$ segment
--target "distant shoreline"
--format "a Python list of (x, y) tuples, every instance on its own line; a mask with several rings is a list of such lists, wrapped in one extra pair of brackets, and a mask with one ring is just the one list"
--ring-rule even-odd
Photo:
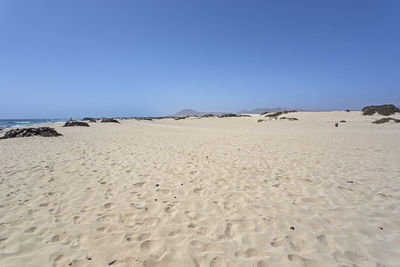
[(9, 128), (21, 127), (30, 126), (40, 125), (45, 124), (65, 122), (68, 119), (0, 119), (0, 129), (3, 130)]

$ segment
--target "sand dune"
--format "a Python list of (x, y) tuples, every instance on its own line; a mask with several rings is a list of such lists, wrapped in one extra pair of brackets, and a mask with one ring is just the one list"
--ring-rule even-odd
[[(359, 112), (300, 112), (286, 115), (300, 119), (296, 121), (273, 120), (256, 123), (260, 116), (233, 118), (191, 118), (177, 121), (170, 119), (147, 121), (123, 120), (118, 124), (91, 123), (89, 127), (63, 128), (61, 124), (51, 125), (64, 136), (52, 138), (35, 137), (0, 140), (0, 266), (352, 266), (400, 266), (400, 124), (373, 125), (371, 121), (382, 116), (361, 116)], [(334, 121), (347, 120), (335, 129)]]

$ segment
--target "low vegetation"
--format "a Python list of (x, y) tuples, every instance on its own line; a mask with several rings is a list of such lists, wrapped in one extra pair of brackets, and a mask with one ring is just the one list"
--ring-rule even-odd
[(299, 119), (292, 117), (281, 117), (280, 120), (284, 120), (285, 119), (291, 121), (296, 121)]
[(374, 121), (371, 123), (378, 124), (382, 124), (387, 123), (391, 121), (394, 121), (396, 123), (400, 123), (400, 120), (399, 119), (389, 118), (391, 117), (387, 117), (385, 118), (379, 119), (375, 121)]
[(101, 123), (121, 123), (117, 120), (112, 118), (103, 118), (101, 121)]
[(283, 112), (277, 112), (273, 113), (265, 115), (265, 117), (274, 118), (279, 116), (283, 114)]
[(226, 113), (228, 114), (224, 114), (220, 116), (220, 118), (233, 117), (239, 117), (241, 116), (236, 114), (230, 113)]
[(201, 116), (202, 118), (215, 117), (213, 114), (206, 114)]
[[(274, 118), (278, 117), (283, 114), (285, 114), (297, 112), (296, 110), (286, 110), (288, 111), (277, 112), (265, 115), (265, 117)], [(261, 114), (262, 115), (265, 113)]]

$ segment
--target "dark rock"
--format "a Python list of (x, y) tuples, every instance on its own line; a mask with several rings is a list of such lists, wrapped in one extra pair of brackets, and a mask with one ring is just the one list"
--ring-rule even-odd
[(349, 112), (351, 111), (347, 109), (344, 111)]
[(89, 127), (89, 124), (85, 122), (82, 122), (73, 120), (70, 120), (66, 121), (66, 122), (63, 127), (64, 127), (80, 126)]
[(21, 137), (26, 137), (37, 136), (50, 137), (61, 136), (61, 134), (57, 132), (54, 128), (46, 127), (40, 127), (36, 128), (18, 128), (7, 131), (3, 137), (0, 138), (3, 139), (14, 138)]
[(392, 120), (393, 121), (396, 123), (400, 123), (400, 120), (388, 117), (380, 119), (379, 119), (375, 121), (374, 121), (371, 123), (377, 124), (381, 124), (386, 123)]
[(135, 117), (136, 120), (145, 120), (152, 121), (154, 119), (161, 119), (161, 116), (160, 118), (154, 117)]
[(103, 118), (101, 121), (101, 123), (121, 123), (119, 121), (112, 118)]
[(263, 119), (260, 119), (256, 121), (259, 122), (257, 123), (264, 121)]
[(383, 230), (385, 228), (381, 227), (377, 227), (381, 230)]
[(344, 120), (339, 121), (342, 123), (343, 123), (347, 122)]
[(387, 105), (371, 106), (367, 106), (362, 109), (363, 115), (373, 115), (376, 113), (386, 116), (392, 115), (392, 114), (400, 112), (400, 109), (398, 108), (394, 105), (390, 104), (385, 104)]
[(83, 121), (87, 121), (96, 123), (97, 121), (97, 120), (93, 118), (86, 117), (81, 120)]
[(290, 121), (296, 121), (299, 119), (292, 117), (281, 117), (280, 120), (286, 119)]
[(160, 186), (158, 185), (160, 184), (156, 184), (156, 187)]
[(290, 229), (291, 230), (295, 230), (295, 227), (291, 226)]
[(348, 181), (346, 182), (348, 183), (353, 183), (355, 182), (350, 180)]
[(335, 126), (335, 127), (339, 127), (337, 126), (339, 125), (336, 121)]

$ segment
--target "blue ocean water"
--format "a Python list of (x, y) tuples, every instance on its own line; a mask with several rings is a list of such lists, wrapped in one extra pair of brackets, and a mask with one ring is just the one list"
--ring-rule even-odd
[(0, 119), (0, 128), (14, 127), (32, 125), (43, 124), (66, 121), (66, 119)]

